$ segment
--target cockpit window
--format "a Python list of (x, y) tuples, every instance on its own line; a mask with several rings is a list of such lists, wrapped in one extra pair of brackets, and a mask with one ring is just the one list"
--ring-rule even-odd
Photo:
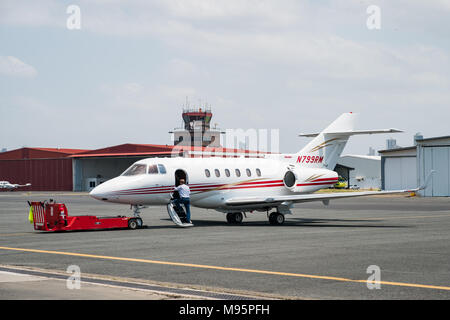
[(143, 164), (134, 164), (121, 175), (124, 176), (131, 176), (144, 174), (146, 173), (147, 165)]
[(159, 172), (162, 174), (166, 174), (166, 169), (164, 165), (162, 164), (158, 164)]
[(152, 165), (149, 165), (148, 173), (151, 174), (158, 174), (158, 168), (156, 164)]

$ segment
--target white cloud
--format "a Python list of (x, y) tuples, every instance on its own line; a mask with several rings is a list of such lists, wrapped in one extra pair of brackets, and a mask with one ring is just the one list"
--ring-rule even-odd
[(32, 78), (37, 75), (37, 70), (33, 66), (29, 65), (17, 58), (13, 56), (0, 56), (0, 74), (17, 77)]

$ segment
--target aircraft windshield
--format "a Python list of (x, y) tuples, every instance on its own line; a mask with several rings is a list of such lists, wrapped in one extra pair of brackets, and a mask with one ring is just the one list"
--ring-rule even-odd
[(132, 176), (137, 175), (146, 174), (147, 165), (143, 164), (134, 164), (121, 175), (124, 176)]

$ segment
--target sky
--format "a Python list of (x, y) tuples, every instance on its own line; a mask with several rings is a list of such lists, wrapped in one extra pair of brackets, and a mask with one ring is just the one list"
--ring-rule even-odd
[(319, 132), (345, 111), (360, 113), (359, 129), (399, 128), (405, 133), (351, 137), (344, 153), (367, 154), (370, 147), (379, 150), (385, 149), (387, 138), (396, 138), (398, 146), (410, 146), (417, 131), (426, 137), (450, 135), (448, 124), (450, 117), (450, 0), (312, 0), (308, 1), (292, 0), (82, 0), (78, 1), (44, 0), (38, 1), (0, 0), (0, 148), (49, 147), (92, 149), (126, 143), (171, 144), (169, 131), (182, 125), (181, 111), (188, 97), (190, 107), (207, 104), (213, 111), (212, 123), (223, 129), (278, 130), (280, 152), (296, 152), (308, 143), (308, 138), (297, 137), (300, 132)]

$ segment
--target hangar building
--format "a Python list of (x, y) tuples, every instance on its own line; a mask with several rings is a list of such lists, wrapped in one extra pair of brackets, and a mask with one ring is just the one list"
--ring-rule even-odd
[(353, 186), (357, 186), (361, 189), (381, 189), (381, 156), (351, 155), (342, 155), (338, 161), (338, 164), (352, 168), (353, 170), (350, 171), (348, 182), (349, 187)]
[(433, 176), (429, 186), (418, 194), (431, 197), (442, 196), (450, 196), (450, 136), (441, 136), (443, 137), (423, 138), (419, 138), (415, 139), (415, 146), (378, 151), (381, 155), (381, 166), (382, 188), (388, 190), (414, 188), (424, 183), (427, 176), (431, 170), (437, 171)]

